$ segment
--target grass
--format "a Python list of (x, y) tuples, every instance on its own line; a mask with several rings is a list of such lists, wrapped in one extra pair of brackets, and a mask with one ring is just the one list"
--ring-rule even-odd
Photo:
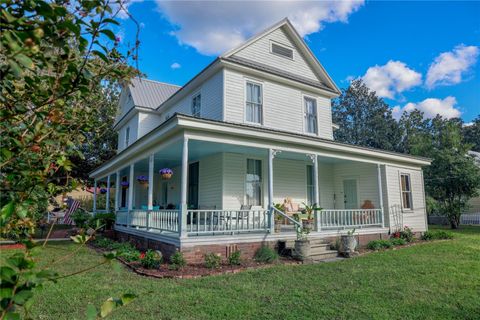
[[(102, 266), (85, 274), (61, 280), (56, 284), (48, 284), (36, 295), (33, 311), (34, 319), (84, 319), (87, 305), (92, 303), (98, 306), (109, 297), (131, 292), (140, 296), (133, 303), (114, 312), (110, 319), (344, 319), (480, 319), (480, 227), (466, 227), (456, 232), (453, 240), (429, 242), (406, 248), (373, 253), (352, 259), (322, 264), (295, 266), (278, 266), (231, 275), (185, 280), (152, 279), (139, 276), (123, 268), (115, 271), (109, 266)], [(56, 268), (61, 274), (70, 273), (101, 261), (101, 256), (86, 247), (79, 255)], [(41, 264), (63, 256), (76, 247), (69, 243), (51, 243), (43, 256)]]

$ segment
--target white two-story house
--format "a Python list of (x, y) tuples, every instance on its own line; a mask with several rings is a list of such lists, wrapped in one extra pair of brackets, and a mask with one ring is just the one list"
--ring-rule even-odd
[[(115, 197), (116, 232), (123, 237), (142, 241), (143, 245), (163, 249), (167, 255), (177, 249), (182, 250), (190, 261), (194, 261), (208, 250), (225, 254), (232, 246), (248, 253), (259, 244), (296, 237), (290, 214), (274, 209), (273, 205), (290, 199), (292, 211), (305, 204), (315, 204), (324, 209), (315, 213), (315, 228), (310, 237), (333, 237), (354, 227), (362, 240), (383, 236), (408, 224), (417, 233), (427, 229), (422, 167), (430, 164), (428, 159), (334, 142), (331, 102), (341, 92), (289, 21), (285, 19), (219, 57), (182, 87), (143, 79), (135, 79), (122, 90), (120, 112), (114, 128), (118, 133), (118, 154), (91, 173), (97, 185), (107, 189), (107, 198)], [(111, 210), (108, 201), (96, 204), (96, 210)], [(275, 228), (275, 222), (283, 224), (283, 228)]]

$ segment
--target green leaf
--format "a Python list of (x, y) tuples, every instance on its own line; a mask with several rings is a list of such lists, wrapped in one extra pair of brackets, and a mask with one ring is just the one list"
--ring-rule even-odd
[(110, 314), (113, 310), (115, 308), (116, 304), (113, 300), (113, 298), (110, 298), (104, 302), (101, 307), (100, 315), (103, 319), (104, 318)]
[(16, 304), (21, 305), (25, 304), (26, 302), (27, 301), (33, 297), (33, 294), (31, 290), (30, 289), (26, 289), (20, 291), (14, 295), (13, 300)]
[(137, 296), (135, 294), (131, 294), (132, 293), (128, 294), (124, 294), (121, 298), (122, 305), (124, 306), (128, 304), (134, 300)]
[(120, 25), (118, 21), (115, 20), (110, 18), (107, 18), (102, 21), (105, 23), (109, 23), (117, 25)]
[(0, 300), (7, 298), (12, 298), (13, 288), (2, 287), (1, 289), (0, 287)]
[(20, 53), (16, 55), (15, 58), (20, 64), (29, 69), (32, 69), (34, 66), (33, 62), (30, 58), (25, 55), (21, 53)]
[(112, 33), (114, 32), (108, 29), (102, 29), (104, 30), (100, 30), (100, 34), (101, 33), (105, 34), (109, 39), (110, 37), (110, 40), (115, 41), (115, 37), (116, 38), (114, 33)]
[(8, 312), (5, 317), (5, 320), (21, 320), (20, 314), (18, 313), (12, 312)]
[(108, 63), (108, 59), (105, 55), (105, 54), (97, 50), (94, 50), (91, 52), (100, 58), (104, 61)]
[(0, 279), (1, 279), (3, 283), (4, 281), (10, 283), (14, 284), (15, 283), (18, 276), (15, 270), (12, 268), (6, 266), (2, 266), (1, 268), (0, 266)]
[(96, 307), (90, 304), (87, 306), (86, 315), (87, 320), (95, 320), (97, 317), (97, 312)]

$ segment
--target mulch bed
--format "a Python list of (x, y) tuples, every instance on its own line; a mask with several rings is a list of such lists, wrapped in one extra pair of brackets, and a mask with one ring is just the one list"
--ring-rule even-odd
[[(170, 264), (162, 263), (158, 269), (146, 269), (141, 266), (140, 262), (128, 262), (121, 258), (117, 258), (118, 260), (132, 271), (140, 275), (156, 278), (170, 278), (185, 279), (198, 278), (208, 276), (229, 274), (233, 274), (249, 270), (268, 268), (277, 265), (297, 265), (302, 264), (302, 262), (284, 257), (280, 257), (276, 262), (271, 264), (259, 263), (253, 260), (242, 260), (241, 265), (230, 266), (232, 265), (223, 264), (217, 269), (210, 269), (201, 264), (189, 264), (179, 270), (173, 270), (169, 269)], [(102, 254), (107, 251), (102, 248), (99, 248), (90, 243), (89, 247)]]
[(16, 243), (18, 244), (10, 244), (0, 245), (0, 250), (9, 250), (20, 249), (24, 249), (25, 247), (25, 245)]

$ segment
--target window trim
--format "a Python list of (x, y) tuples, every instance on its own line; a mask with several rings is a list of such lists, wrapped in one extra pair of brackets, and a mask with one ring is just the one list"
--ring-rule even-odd
[[(201, 118), (202, 110), (203, 99), (201, 90), (197, 91), (191, 95), (191, 108), (192, 116), (199, 118)], [(198, 114), (198, 116), (195, 115), (193, 111), (193, 100), (200, 95), (200, 106)]]
[(127, 126), (125, 130), (124, 145), (126, 149), (130, 144), (129, 145), (130, 139), (130, 126)]
[(260, 198), (260, 205), (257, 205), (263, 208), (265, 203), (265, 181), (264, 176), (265, 172), (264, 163), (264, 159), (254, 156), (246, 155), (243, 157), (244, 167), (244, 197), (243, 204), (247, 204), (247, 179), (246, 181), (248, 166), (248, 160), (255, 160), (260, 161), (261, 174), (260, 177), (260, 189), (261, 193)]
[[(399, 172), (399, 181), (400, 195), (400, 199), (401, 207), (403, 212), (414, 212), (413, 195), (411, 175), (412, 174), (405, 172)], [(403, 191), (402, 186), (402, 176), (408, 176), (409, 183), (410, 189), (409, 191)], [(405, 193), (409, 193), (410, 195), (410, 202), (411, 206), (410, 208), (404, 207), (403, 194)]]
[[(276, 56), (277, 56), (293, 61), (295, 61), (295, 51), (293, 47), (292, 47), (270, 39), (269, 44), (270, 53)], [(284, 48), (288, 49), (292, 51), (292, 56), (291, 58), (274, 52), (273, 49), (273, 44), (277, 45)]]
[[(303, 129), (303, 133), (306, 135), (315, 136), (319, 136), (319, 114), (318, 101), (317, 97), (312, 95), (306, 94), (302, 94), (302, 103), (301, 103), (303, 119), (302, 123)], [(306, 126), (306, 119), (305, 100), (307, 99), (311, 99), (315, 101), (316, 113), (316, 133), (308, 132)]]
[[(263, 82), (256, 80), (251, 79), (249, 78), (245, 78), (244, 85), (244, 103), (243, 107), (244, 117), (244, 123), (251, 125), (259, 126), (263, 126), (264, 125), (265, 117), (265, 110), (264, 91), (264, 87)], [(247, 118), (247, 111), (246, 113), (247, 105), (247, 87), (248, 83), (249, 83), (260, 86), (261, 94), (261, 119), (260, 123), (248, 121)]]

